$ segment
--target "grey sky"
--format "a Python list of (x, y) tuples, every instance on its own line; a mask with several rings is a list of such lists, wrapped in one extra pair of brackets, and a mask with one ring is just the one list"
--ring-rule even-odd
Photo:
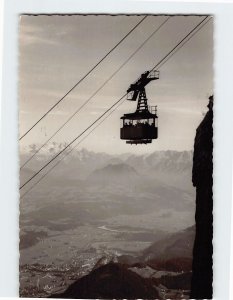
[[(141, 16), (82, 16), (22, 16), (20, 20), (20, 30), (19, 45), (20, 49), (19, 84), (20, 114), (20, 136), (30, 127), (90, 69), (143, 17)], [(119, 138), (120, 118), (124, 113), (133, 112), (136, 106), (134, 102), (126, 101), (87, 138), (80, 146), (93, 151), (102, 151), (113, 153), (133, 152), (137, 154), (169, 149), (180, 150), (192, 150), (195, 131), (206, 110), (209, 95), (213, 93), (213, 21), (211, 20), (180, 50), (160, 69), (160, 79), (149, 84), (146, 88), (149, 104), (158, 105), (159, 123), (159, 138), (150, 145), (136, 146), (127, 145)], [(53, 140), (57, 142), (69, 142), (125, 93), (129, 85), (139, 77), (144, 71), (149, 70), (164, 56), (196, 25), (204, 18), (199, 16), (173, 16), (161, 29), (80, 112)], [(21, 141), (22, 147), (32, 143), (42, 143), (80, 106), (98, 89), (101, 84), (105, 81), (166, 18), (165, 16), (148, 16), (146, 20), (87, 78), (55, 108), (53, 112), (48, 116)]]

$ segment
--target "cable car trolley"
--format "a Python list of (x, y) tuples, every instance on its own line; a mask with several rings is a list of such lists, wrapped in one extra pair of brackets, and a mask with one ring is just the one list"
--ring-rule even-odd
[(134, 101), (138, 100), (136, 112), (132, 113), (124, 114), (121, 118), (123, 124), (120, 130), (120, 138), (123, 140), (127, 140), (126, 143), (129, 144), (147, 144), (152, 142), (152, 139), (158, 139), (158, 125), (157, 106), (148, 106), (146, 94), (145, 87), (150, 81), (159, 79), (159, 71), (154, 70), (144, 72), (141, 76), (135, 83), (131, 84), (127, 91), (127, 100)]

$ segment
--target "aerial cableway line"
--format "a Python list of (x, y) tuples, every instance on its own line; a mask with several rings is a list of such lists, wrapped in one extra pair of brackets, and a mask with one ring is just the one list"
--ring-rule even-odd
[(133, 31), (148, 17), (146, 16), (144, 16), (126, 35), (106, 54), (105, 54), (103, 58), (86, 73), (70, 90), (60, 99), (45, 113), (44, 114), (41, 118), (24, 133), (19, 139), (20, 140), (22, 140), (31, 130), (55, 108), (61, 101), (65, 99), (65, 97), (79, 85), (89, 74), (97, 68), (97, 66), (101, 64), (105, 58), (117, 48)]
[(126, 65), (141, 48), (160, 30), (160, 28), (171, 18), (169, 17), (161, 23), (158, 28), (156, 28), (136, 50), (131, 54), (128, 58), (112, 75), (95, 91), (79, 108), (56, 130), (52, 136), (48, 139), (35, 151), (31, 157), (30, 157), (21, 165), (20, 170), (28, 164), (28, 162), (32, 160), (37, 154), (53, 137), (57, 135), (58, 131), (59, 133), (61, 129), (65, 127), (65, 125), (69, 123), (73, 118), (74, 116), (78, 114), (81, 109), (104, 87), (122, 68)]
[[(158, 139), (158, 123), (157, 106), (149, 106), (145, 88), (151, 81), (159, 79), (159, 71), (155, 69), (157, 69), (157, 67), (169, 59), (173, 55), (176, 53), (186, 38), (186, 36), (151, 70), (143, 73), (141, 75), (135, 82), (131, 84), (127, 91), (127, 100), (133, 101), (137, 101), (137, 107), (135, 112), (128, 113), (124, 114), (121, 118), (122, 122), (122, 126), (120, 129), (120, 139), (125, 140), (127, 144), (135, 145), (140, 144), (146, 144), (151, 143), (153, 139)], [(189, 33), (195, 32), (196, 27)]]
[[(208, 17), (210, 16), (207, 16), (191, 30), (177, 45), (154, 66), (150, 72), (162, 65), (170, 59), (173, 55), (186, 44), (186, 42), (190, 40), (203, 26), (207, 24), (207, 23), (211, 18)], [(44, 169), (62, 153), (69, 147), (80, 137), (87, 131), (95, 124), (104, 116), (115, 106), (120, 103), (120, 101), (128, 94), (126, 93), (109, 108), (99, 117), (90, 125), (80, 134), (74, 139), (64, 148), (58, 153), (47, 163), (41, 168), (31, 177), (22, 185), (20, 186), (20, 190), (21, 189), (33, 179)]]
[(21, 189), (34, 178), (45, 168), (54, 160), (69, 147), (79, 138), (86, 132), (95, 124), (105, 115), (117, 104), (128, 94), (125, 94), (116, 102), (109, 108), (100, 116), (90, 125), (75, 138), (65, 147), (59, 152), (47, 163), (41, 168), (29, 179), (21, 186), (20, 185), (20, 189)]
[(62, 157), (46, 172), (43, 175), (20, 197), (21, 199), (29, 192), (44, 178), (61, 162), (64, 158), (71, 154), (71, 152), (81, 144), (90, 134), (106, 120), (118, 107), (124, 103), (125, 102), (121, 102), (117, 104), (111, 112), (104, 118), (86, 135), (72, 148), (70, 148), (68, 152), (65, 152), (63, 157)]

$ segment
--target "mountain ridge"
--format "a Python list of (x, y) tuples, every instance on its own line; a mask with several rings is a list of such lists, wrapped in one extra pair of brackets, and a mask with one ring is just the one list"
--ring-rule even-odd
[(60, 294), (56, 294), (51, 296), (51, 298), (60, 298), (83, 299), (129, 299), (135, 299), (139, 298), (146, 299), (152, 298), (156, 299), (159, 295), (155, 287), (154, 289), (152, 280), (143, 278), (134, 272), (130, 270), (128, 270), (126, 266), (122, 264), (109, 262), (107, 265), (104, 265), (94, 270), (87, 275), (79, 279), (69, 286), (66, 291)]
[[(117, 155), (112, 155), (104, 153), (97, 153), (84, 149), (72, 151), (71, 155), (64, 158), (56, 169), (56, 176), (63, 173), (67, 173), (67, 178), (86, 179), (94, 170), (103, 168), (109, 164), (118, 164), (123, 163), (128, 165), (135, 169), (135, 171), (142, 175), (148, 175), (164, 181), (169, 181), (173, 182), (173, 187), (177, 184), (186, 188), (191, 188), (192, 158), (192, 151), (180, 151), (182, 152), (168, 150), (166, 151), (156, 151), (150, 154), (140, 155), (121, 154)], [(40, 152), (28, 163), (27, 168), (35, 172), (51, 159), (59, 150), (60, 144), (58, 144), (55, 152)], [(21, 165), (31, 156), (33, 152), (21, 153), (20, 159), (21, 161)], [(37, 147), (32, 145), (30, 149), (36, 152)], [(187, 183), (183, 180), (188, 177)], [(183, 178), (178, 181), (178, 176)], [(21, 171), (24, 173), (24, 167)]]

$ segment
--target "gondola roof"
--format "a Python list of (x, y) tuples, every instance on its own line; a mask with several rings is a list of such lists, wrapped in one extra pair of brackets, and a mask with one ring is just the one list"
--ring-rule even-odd
[(157, 115), (155, 114), (153, 114), (148, 111), (146, 113), (146, 111), (144, 112), (139, 112), (124, 114), (121, 118), (121, 119), (136, 120), (142, 119), (157, 118)]

